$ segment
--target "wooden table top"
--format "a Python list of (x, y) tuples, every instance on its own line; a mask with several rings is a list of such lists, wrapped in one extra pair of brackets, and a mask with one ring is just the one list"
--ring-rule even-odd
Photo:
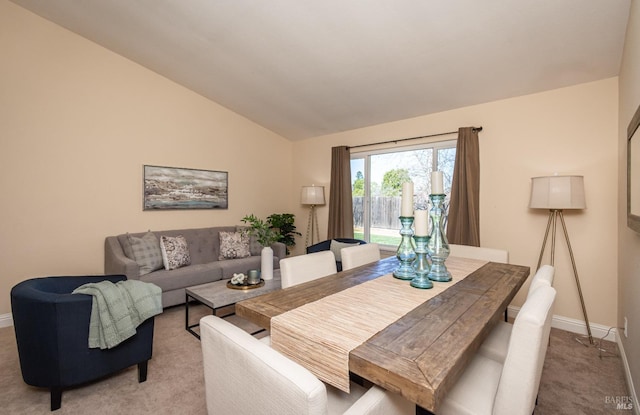
[(241, 316), (266, 329), (270, 329), (270, 319), (285, 312), (343, 290), (392, 272), (399, 265), (396, 257), (388, 257), (377, 262), (345, 271), (284, 289), (266, 294), (255, 298), (236, 303), (236, 314)]
[[(349, 356), (349, 371), (387, 389), (401, 394), (407, 399), (436, 414), (439, 406), (492, 328), (502, 317), (504, 311), (529, 275), (529, 268), (511, 264), (488, 263), (445, 291), (419, 306), (380, 332), (352, 351)], [(235, 313), (265, 328), (270, 328), (270, 318), (305, 304), (367, 281), (392, 272), (398, 265), (396, 257), (389, 257), (377, 262), (237, 303)]]

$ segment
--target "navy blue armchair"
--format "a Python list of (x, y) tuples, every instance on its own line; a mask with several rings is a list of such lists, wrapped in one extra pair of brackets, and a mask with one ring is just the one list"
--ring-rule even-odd
[(88, 348), (89, 325), (93, 296), (70, 293), (82, 284), (107, 280), (114, 282), (126, 280), (126, 275), (112, 276), (62, 277), (36, 278), (24, 281), (13, 287), (11, 291), (11, 304), (22, 376), (27, 385), (51, 389), (51, 411), (61, 408), (62, 389), (99, 379), (133, 365), (138, 365), (138, 382), (145, 382), (147, 375), (147, 365), (152, 356), (154, 318), (148, 319), (139, 326), (135, 335), (113, 348), (109, 349)]
[[(332, 240), (343, 243), (348, 244), (366, 244), (366, 241), (357, 239), (349, 238), (335, 238), (316, 243), (316, 244), (308, 246), (306, 249), (306, 254), (313, 253), (322, 251), (326, 251), (331, 249), (331, 244)], [(339, 256), (339, 249), (338, 252), (334, 252), (334, 255), (336, 255), (336, 265), (337, 271), (342, 271), (342, 264), (341, 259)]]

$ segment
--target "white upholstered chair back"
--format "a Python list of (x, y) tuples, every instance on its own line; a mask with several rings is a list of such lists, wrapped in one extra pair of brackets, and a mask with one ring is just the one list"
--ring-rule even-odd
[(491, 248), (470, 246), (466, 245), (449, 244), (450, 256), (484, 260), (493, 262), (508, 263), (509, 259), (508, 255), (508, 251), (504, 250)]
[(540, 267), (534, 275), (530, 284), (527, 296), (528, 297), (538, 288), (541, 286), (552, 286), (554, 277), (555, 269), (552, 265), (544, 265)]
[(200, 320), (207, 411), (209, 415), (220, 414), (248, 415), (261, 414), (296, 415), (304, 414), (313, 415), (328, 414), (375, 415), (389, 414), (394, 415), (411, 414), (415, 407), (398, 395), (389, 393), (375, 386), (368, 390), (352, 382), (350, 395), (326, 385), (306, 369), (234, 325), (218, 317), (210, 315)]
[[(500, 362), (504, 362), (508, 351), (509, 342), (513, 327), (513, 325), (505, 322), (499, 322), (492, 330), (479, 349), (479, 353)], [(547, 265), (543, 265), (532, 278), (528, 291), (527, 298), (529, 298), (536, 289), (543, 286), (551, 287), (554, 275), (554, 267)]]
[(337, 271), (334, 253), (330, 251), (322, 251), (320, 252), (308, 254), (285, 258), (280, 260), (281, 284), (282, 288), (287, 288), (305, 282), (336, 273)]
[(537, 395), (549, 337), (556, 291), (553, 287), (543, 285), (534, 290), (525, 302), (515, 320), (510, 339), (507, 354), (500, 378), (494, 404), (493, 415), (529, 415), (533, 412)]
[(379, 245), (375, 243), (370, 243), (344, 248), (341, 249), (342, 265), (342, 270), (347, 270), (366, 264), (380, 260), (381, 257), (380, 252)]

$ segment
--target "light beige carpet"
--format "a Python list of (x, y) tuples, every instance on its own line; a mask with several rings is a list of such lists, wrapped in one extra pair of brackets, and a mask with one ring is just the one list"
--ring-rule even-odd
[[(202, 359), (199, 340), (184, 330), (184, 307), (172, 307), (156, 318), (153, 359), (149, 363), (148, 380), (143, 383), (137, 383), (137, 369), (132, 367), (103, 380), (63, 392), (62, 407), (55, 414), (184, 414), (197, 415), (206, 413)], [(608, 397), (624, 397), (628, 396), (620, 357), (599, 358), (597, 349), (584, 347), (574, 340), (575, 334), (553, 329), (539, 393), (539, 403), (535, 413), (539, 415), (564, 414), (631, 414), (632, 411), (617, 410)], [(0, 329), (0, 414), (49, 414), (50, 396), (47, 390), (26, 386), (21, 377), (13, 327)], [(606, 341), (604, 347), (617, 353), (616, 344)], [(201, 315), (207, 312), (203, 306), (196, 309)]]

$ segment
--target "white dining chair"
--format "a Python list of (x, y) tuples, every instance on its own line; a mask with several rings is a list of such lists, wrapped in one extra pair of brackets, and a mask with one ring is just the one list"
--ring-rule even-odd
[(529, 286), (527, 297), (528, 298), (534, 290), (540, 286), (552, 286), (555, 272), (555, 268), (551, 265), (542, 265), (536, 272), (533, 277)]
[(453, 244), (449, 244), (450, 256), (484, 260), (493, 262), (508, 263), (509, 259), (508, 251), (500, 249)]
[(388, 392), (376, 386), (367, 389), (355, 383), (350, 383), (351, 393), (346, 393), (323, 383), (308, 370), (229, 322), (215, 316), (210, 315), (202, 318), (200, 322), (205, 384), (205, 397), (208, 414), (232, 414), (245, 415), (264, 414), (295, 415), (346, 414), (353, 415), (412, 414), (415, 407), (399, 395)]
[(437, 411), (438, 415), (530, 415), (534, 410), (550, 332), (552, 312), (556, 294), (555, 288), (549, 286), (539, 286), (526, 301), (515, 320), (505, 362), (501, 363), (479, 354), (474, 357), (444, 400), (442, 407)]
[(347, 270), (366, 264), (377, 261), (381, 258), (379, 245), (376, 243), (370, 243), (344, 248), (341, 249), (342, 266), (342, 270)]
[[(479, 353), (485, 356), (500, 362), (504, 362), (507, 352), (510, 337), (512, 333), (513, 324), (505, 322), (499, 322), (492, 330), (479, 349)], [(536, 289), (542, 286), (552, 287), (555, 269), (550, 265), (543, 265), (534, 275), (530, 284), (527, 296), (528, 299)]]
[(314, 253), (285, 258), (280, 260), (281, 286), (285, 288), (316, 279), (325, 276), (337, 273), (335, 257), (331, 251), (322, 251)]

